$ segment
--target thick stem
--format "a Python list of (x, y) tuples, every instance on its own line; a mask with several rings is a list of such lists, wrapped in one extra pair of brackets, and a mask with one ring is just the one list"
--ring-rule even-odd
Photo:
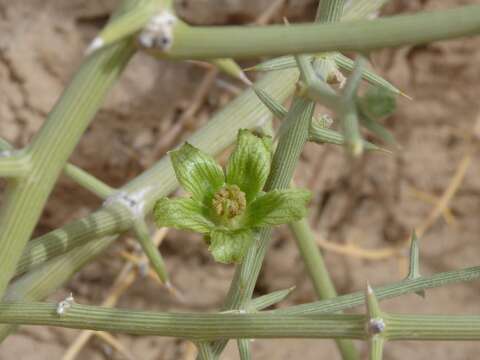
[[(380, 19), (324, 24), (307, 24), (286, 26), (278, 25), (273, 25), (262, 27), (193, 27), (177, 26), (174, 35), (174, 43), (168, 53), (159, 53), (154, 50), (149, 51), (155, 55), (173, 58), (206, 59), (227, 57), (238, 58), (245, 58), (331, 51), (369, 51), (381, 48), (420, 44), (478, 34), (480, 30), (478, 19), (480, 15), (480, 5), (470, 5), (442, 11), (428, 12), (411, 15), (403, 15)], [(231, 39), (242, 39), (237, 41)]]
[(414, 340), (418, 339), (427, 340), (444, 340), (448, 341), (471, 340), (480, 340), (480, 327), (479, 316), (472, 315), (462, 316), (436, 315), (410, 315), (388, 314), (384, 316), (385, 322), (385, 331), (384, 335), (387, 340)]
[[(216, 339), (281, 338), (318, 338), (367, 339), (366, 317), (362, 315), (328, 314), (306, 316), (292, 315), (277, 315), (269, 313), (249, 314), (223, 314), (167, 313), (116, 309), (74, 304), (61, 316), (56, 311), (58, 305), (43, 303), (0, 303), (0, 323), (19, 325), (44, 325), (80, 329), (86, 329), (142, 335), (150, 335), (186, 338), (198, 342), (212, 341)], [(382, 334), (388, 340), (480, 340), (480, 316), (432, 315), (417, 315), (389, 314), (384, 316), (385, 322), (385, 330)]]
[(0, 323), (13, 324), (47, 325), (81, 329), (89, 329), (140, 335), (152, 335), (185, 338), (198, 342), (211, 341), (216, 339), (249, 338), (348, 338), (361, 339), (365, 337), (364, 326), (365, 317), (361, 315), (318, 315), (309, 317), (260, 314), (224, 314), (166, 313), (116, 309), (75, 304), (61, 317), (56, 312), (56, 305), (44, 303), (0, 303)]

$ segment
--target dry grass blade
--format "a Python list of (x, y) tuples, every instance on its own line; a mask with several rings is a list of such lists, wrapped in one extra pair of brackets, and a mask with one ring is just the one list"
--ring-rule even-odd
[[(437, 205), (440, 200), (437, 196), (431, 194), (411, 187), (409, 190), (413, 196), (417, 198), (422, 201), (426, 202), (433, 205)], [(456, 219), (451, 209), (448, 206), (443, 210), (442, 215), (445, 221), (448, 225), (452, 225), (456, 223)]]
[(345, 245), (341, 244), (337, 244), (326, 240), (317, 235), (316, 241), (319, 246), (323, 249), (329, 251), (339, 254), (346, 255), (351, 257), (364, 259), (371, 260), (383, 260), (398, 255), (401, 251), (401, 249), (390, 247), (382, 249), (375, 249), (373, 250), (365, 249), (351, 243)]
[(473, 153), (472, 155), (473, 149), (470, 143), (466, 152), (459, 164), (454, 175), (452, 177), (448, 185), (437, 204), (432, 210), (424, 221), (416, 229), (416, 234), (420, 237), (430, 228), (448, 207), (450, 202), (459, 188), (472, 161)]

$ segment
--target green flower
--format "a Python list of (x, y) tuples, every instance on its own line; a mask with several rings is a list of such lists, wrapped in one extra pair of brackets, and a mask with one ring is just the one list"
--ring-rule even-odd
[(259, 137), (246, 130), (239, 130), (236, 148), (229, 158), (225, 173), (213, 158), (187, 143), (178, 150), (170, 152), (172, 164), (179, 182), (192, 196), (188, 198), (179, 198), (175, 199), (163, 198), (156, 203), (154, 210), (154, 216), (158, 226), (189, 230), (204, 234), (210, 250), (216, 261), (224, 263), (240, 262), (261, 227), (289, 223), (300, 219), (306, 215), (306, 205), (310, 198), (310, 192), (298, 189), (276, 190), (266, 193), (262, 191), (270, 171), (272, 151), (270, 137)]

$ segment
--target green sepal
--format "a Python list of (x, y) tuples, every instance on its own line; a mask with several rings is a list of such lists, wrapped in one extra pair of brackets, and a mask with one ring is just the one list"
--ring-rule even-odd
[(209, 207), (214, 193), (224, 185), (224, 176), (222, 168), (216, 162), (213, 157), (200, 151), (200, 150), (189, 144), (185, 143), (180, 149), (170, 152), (171, 161), (178, 180), (185, 189), (192, 194), (192, 198)]
[(247, 218), (246, 222), (249, 227), (260, 227), (260, 226), (285, 224), (300, 220), (307, 215), (307, 205), (311, 198), (311, 192), (300, 189), (288, 189), (286, 190), (275, 190), (258, 196), (249, 206), (247, 210)]
[(254, 232), (248, 229), (232, 231), (217, 229), (210, 232), (209, 247), (210, 251), (217, 262), (228, 264), (233, 263), (241, 263), (242, 260), (254, 238)]
[(272, 141), (270, 137), (259, 137), (247, 130), (239, 130), (236, 147), (229, 159), (226, 170), (226, 183), (237, 185), (246, 195), (247, 202), (252, 200), (264, 186), (270, 172), (271, 158), (271, 153)]
[(393, 93), (387, 90), (377, 87), (370, 87), (365, 94), (357, 100), (357, 102), (360, 108), (362, 113), (374, 119), (378, 119), (383, 118), (390, 115), (395, 111), (396, 107), (396, 99)]
[(205, 234), (210, 232), (215, 226), (207, 217), (209, 209), (197, 201), (189, 198), (180, 198), (176, 199), (162, 198), (155, 204), (153, 212), (156, 224), (160, 227), (171, 227), (179, 229), (188, 230)]

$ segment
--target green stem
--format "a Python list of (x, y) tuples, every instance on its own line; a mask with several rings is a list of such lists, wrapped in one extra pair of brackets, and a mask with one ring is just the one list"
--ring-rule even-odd
[(340, 106), (336, 109), (342, 121), (342, 126), (345, 138), (345, 144), (350, 153), (355, 156), (359, 156), (363, 151), (363, 145), (364, 141), (361, 135), (356, 105), (355, 100), (355, 96), (361, 80), (364, 67), (366, 63), (366, 59), (362, 56), (358, 56), (355, 65), (354, 69), (347, 81), (347, 82), (343, 90), (342, 100), (339, 102)]
[(381, 7), (391, 0), (356, 0), (358, 1), (351, 2), (347, 8), (346, 6), (342, 19), (345, 21), (355, 20), (362, 17), (370, 16), (378, 12)]
[[(306, 316), (292, 315), (277, 315), (269, 313), (249, 314), (222, 314), (168, 313), (116, 309), (74, 304), (62, 316), (56, 313), (57, 304), (39, 303), (0, 303), (0, 323), (19, 325), (42, 325), (125, 333), (139, 335), (150, 335), (186, 338), (198, 342), (212, 341), (216, 339), (281, 338), (328, 338), (357, 339), (364, 340), (368, 338), (365, 325), (366, 319), (364, 315), (327, 314)], [(388, 340), (480, 340), (480, 316), (434, 315), (415, 315), (385, 314), (384, 318), (385, 322), (385, 330), (382, 334)]]
[(264, 309), (268, 307), (276, 304), (284, 300), (294, 289), (294, 287), (288, 289), (276, 291), (256, 298), (252, 299), (248, 306), (245, 310), (248, 312), (256, 312)]
[[(480, 279), (480, 266), (435, 274), (429, 277), (421, 277), (414, 279), (407, 279), (399, 282), (376, 288), (374, 290), (377, 299), (387, 299), (409, 293), (414, 293), (431, 288), (439, 287), (458, 282), (471, 281)], [(282, 309), (272, 310), (275, 313), (303, 315), (307, 315), (325, 313), (332, 313), (352, 308), (356, 306), (363, 305), (365, 301), (365, 291), (361, 291), (340, 296), (332, 299), (294, 306)]]
[(309, 275), (316, 293), (320, 299), (326, 299), (335, 298), (337, 295), (336, 291), (325, 264), (324, 260), (316, 245), (315, 238), (309, 225), (307, 219), (303, 219), (297, 222), (289, 224), (289, 226), (294, 236), (306, 269)]
[(381, 336), (376, 335), (372, 337), (369, 341), (369, 360), (382, 360), (383, 356), (383, 348), (385, 339)]
[(243, 360), (250, 360), (252, 357), (251, 353), (250, 344), (251, 340), (249, 339), (238, 339), (237, 344), (239, 352), (240, 359)]
[(82, 169), (78, 167), (71, 164), (67, 163), (64, 168), (64, 174), (83, 187), (99, 197), (105, 199), (112, 195), (116, 190), (98, 179)]
[(147, 225), (143, 219), (140, 219), (135, 221), (133, 226), (136, 236), (140, 243), (145, 254), (149, 260), (153, 268), (157, 274), (159, 278), (164, 284), (168, 283), (168, 274), (166, 268), (165, 263), (158, 249), (153, 242), (151, 238), (149, 230)]
[(142, 335), (150, 335), (186, 338), (196, 342), (212, 341), (216, 339), (247, 338), (347, 338), (364, 339), (364, 325), (365, 317), (361, 315), (317, 315), (309, 317), (289, 315), (253, 314), (224, 314), (166, 313), (117, 309), (75, 304), (62, 316), (56, 314), (56, 304), (38, 303), (0, 303), (0, 323), (58, 326), (79, 329), (88, 329)]
[(418, 339), (427, 340), (434, 340), (438, 341), (443, 340), (448, 341), (471, 340), (480, 340), (480, 327), (479, 316), (472, 315), (460, 316), (438, 315), (411, 315), (387, 314), (384, 316), (385, 324), (385, 331), (384, 335), (387, 340), (414, 340)]
[[(89, 243), (74, 250), (45, 264), (37, 270), (27, 274), (13, 282), (4, 300), (17, 301), (24, 299), (35, 301), (45, 297), (69, 278), (79, 268), (98, 254), (93, 247), (105, 241), (111, 242), (114, 238), (108, 238)], [(430, 277), (405, 280), (401, 282), (374, 289), (377, 299), (383, 299), (390, 298), (431, 288), (444, 286), (452, 283), (472, 281), (480, 278), (480, 267), (471, 268), (436, 274)], [(335, 312), (348, 309), (365, 303), (365, 294), (364, 291), (341, 296), (331, 299), (272, 311), (273, 313), (303, 315), (314, 315), (324, 313)], [(253, 300), (248, 308), (254, 311), (262, 308), (255, 302), (264, 303), (263, 298), (272, 295), (270, 294)], [(0, 340), (4, 338), (13, 327), (6, 325), (0, 328)], [(62, 267), (66, 267), (67, 271), (61, 271)]]
[(213, 360), (214, 358), (214, 356), (213, 356), (210, 344), (207, 342), (201, 342), (197, 344), (199, 355), (198, 355), (201, 360)]
[(335, 22), (339, 20), (342, 16), (345, 2), (345, 0), (320, 0), (320, 5), (317, 9), (316, 20), (321, 23), (326, 23)]
[[(480, 30), (478, 19), (480, 15), (480, 5), (470, 5), (442, 11), (428, 12), (411, 15), (403, 15), (386, 18), (326, 24), (307, 24), (286, 26), (276, 25), (261, 27), (198, 27), (190, 28), (180, 25), (175, 28), (174, 43), (168, 53), (160, 53), (150, 50), (154, 55), (187, 59), (205, 59), (229, 57), (234, 58), (245, 58), (331, 51), (369, 51), (381, 48), (420, 44), (478, 34)], [(237, 41), (231, 39), (242, 39)]]
[(120, 234), (128, 230), (132, 225), (131, 213), (125, 207), (119, 206), (109, 206), (93, 213), (85, 218), (77, 220), (62, 227), (33, 240), (28, 242), (17, 264), (15, 272), (16, 276), (33, 269), (37, 266), (68, 251), (78, 246), (94, 242), (103, 237), (114, 234)]
[[(25, 301), (37, 301), (43, 299), (56, 290), (74, 275), (84, 266), (103, 251), (115, 240), (116, 236), (111, 237), (104, 237), (88, 243), (61, 256), (55, 258), (38, 267), (33, 271), (26, 274), (16, 279), (8, 288), (3, 299), (4, 302)], [(0, 327), (0, 343), (13, 331), (15, 330), (15, 326), (2, 324)]]
[[(113, 194), (115, 190), (97, 178), (90, 174), (84, 170), (70, 163), (67, 163), (64, 168), (64, 174), (77, 183), (98, 196), (104, 199)], [(5, 140), (0, 138), (0, 160), (1, 158), (1, 151), (8, 150), (13, 150), (13, 147)], [(24, 156), (19, 157), (26, 163), (28, 159)], [(29, 168), (29, 162), (28, 165)]]
[(30, 170), (31, 165), (29, 157), (24, 154), (20, 154), (13, 152), (10, 150), (4, 150), (0, 152), (0, 177), (13, 178), (20, 178), (26, 176)]

